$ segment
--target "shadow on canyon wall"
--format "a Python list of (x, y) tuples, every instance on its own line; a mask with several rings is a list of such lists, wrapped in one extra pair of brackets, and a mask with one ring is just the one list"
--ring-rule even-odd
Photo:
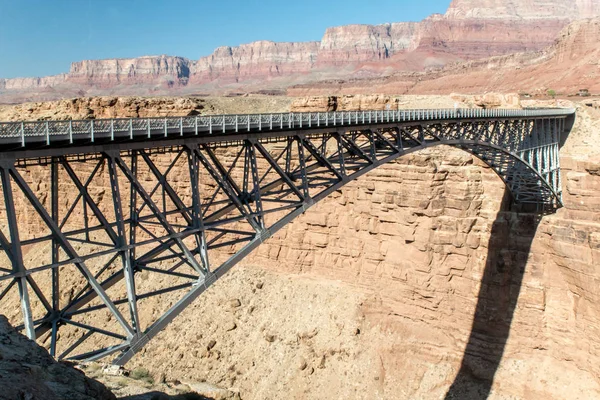
[(528, 257), (537, 228), (541, 219), (541, 215), (532, 213), (516, 213), (511, 209), (512, 199), (509, 191), (505, 190), (501, 207), (492, 226), (488, 247), (488, 254), (479, 292), (471, 331), (460, 368), (452, 384), (446, 394), (445, 399), (465, 399), (480, 400), (487, 399), (491, 391), (494, 377), (502, 358), (510, 331)]

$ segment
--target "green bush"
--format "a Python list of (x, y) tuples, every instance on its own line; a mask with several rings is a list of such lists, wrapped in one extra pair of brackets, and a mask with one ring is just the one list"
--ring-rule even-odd
[(130, 378), (137, 380), (141, 380), (145, 381), (149, 383), (153, 383), (153, 378), (152, 378), (148, 369), (143, 367), (139, 367), (131, 371), (130, 376)]

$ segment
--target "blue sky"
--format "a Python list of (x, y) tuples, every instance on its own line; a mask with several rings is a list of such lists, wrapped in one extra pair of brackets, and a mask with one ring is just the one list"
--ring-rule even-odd
[(52, 75), (68, 71), (71, 62), (86, 59), (120, 58), (164, 54), (181, 56), (194, 59), (210, 54), (216, 47), (224, 45), (233, 46), (258, 40), (289, 41), (301, 41), (320, 40), (327, 27), (354, 23), (371, 24), (406, 21), (418, 21), (435, 12), (444, 13), (451, 0), (343, 0), (304, 0), (300, 1), (280, 0), (245, 1), (239, 0), (190, 0), (186, 1), (132, 0), (0, 0), (0, 78)]

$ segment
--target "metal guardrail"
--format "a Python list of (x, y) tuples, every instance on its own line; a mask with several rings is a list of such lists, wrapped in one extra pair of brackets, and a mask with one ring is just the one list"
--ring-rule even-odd
[(180, 117), (113, 119), (19, 122), (0, 123), (0, 139), (13, 138), (24, 146), (28, 137), (46, 137), (48, 146), (53, 136), (68, 137), (70, 142), (79, 138), (89, 138), (93, 142), (95, 137), (109, 138), (128, 136), (132, 139), (146, 135), (150, 137), (162, 132), (165, 137), (176, 134), (225, 133), (231, 132), (272, 131), (338, 126), (376, 124), (417, 121), (460, 119), (549, 117), (568, 116), (576, 111), (572, 109), (527, 109), (521, 110), (499, 109), (410, 109), (402, 110), (323, 112), (223, 115)]

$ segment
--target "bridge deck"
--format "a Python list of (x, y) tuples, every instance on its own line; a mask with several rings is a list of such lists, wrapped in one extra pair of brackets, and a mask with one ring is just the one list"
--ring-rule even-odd
[(276, 132), (281, 135), (291, 131), (339, 128), (344, 129), (355, 127), (395, 125), (404, 123), (446, 121), (528, 118), (532, 119), (564, 117), (574, 114), (575, 109), (531, 109), (517, 110), (495, 109), (442, 109), (416, 110), (356, 111), (225, 115), (155, 118), (105, 119), (89, 120), (13, 122), (0, 123), (0, 152), (35, 149), (64, 148), (72, 145), (81, 146), (104, 144), (114, 142), (146, 142), (164, 139), (195, 136), (207, 137), (209, 141), (218, 141), (229, 140), (237, 133), (259, 133)]

